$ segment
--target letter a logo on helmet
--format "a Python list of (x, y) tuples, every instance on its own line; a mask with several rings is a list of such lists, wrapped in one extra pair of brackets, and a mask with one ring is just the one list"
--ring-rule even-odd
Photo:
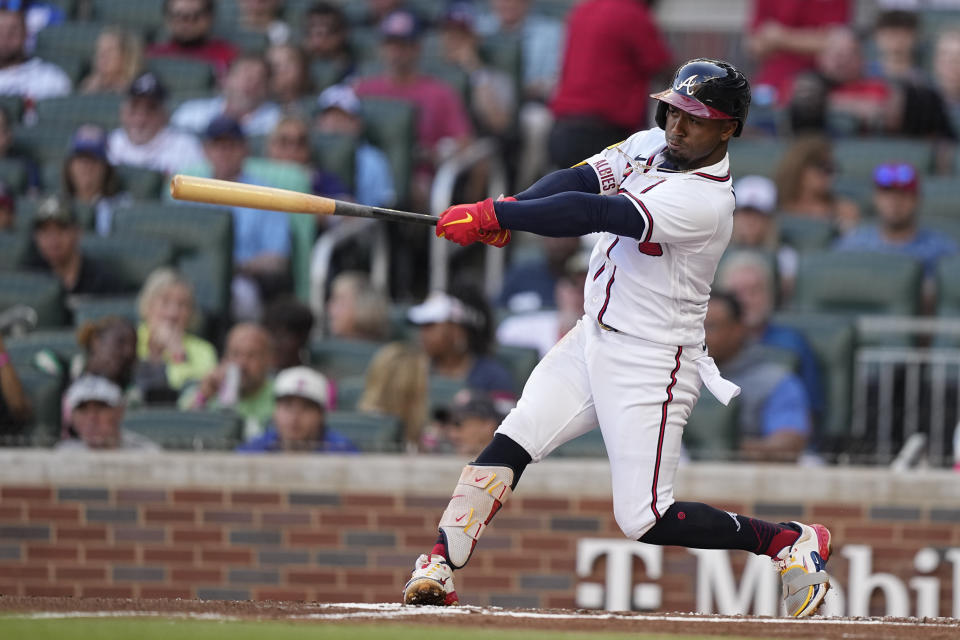
[(667, 105), (671, 105), (698, 118), (713, 119), (736, 120), (739, 124), (733, 136), (740, 136), (748, 112), (751, 96), (749, 83), (744, 75), (729, 63), (719, 60), (703, 58), (689, 60), (677, 70), (672, 87), (666, 90), (650, 96), (659, 101), (655, 119), (658, 126), (663, 129), (666, 124)]

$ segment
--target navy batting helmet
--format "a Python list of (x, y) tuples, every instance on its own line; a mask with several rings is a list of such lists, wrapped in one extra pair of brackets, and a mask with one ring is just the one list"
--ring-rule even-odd
[(665, 130), (667, 105), (672, 105), (694, 116), (709, 119), (726, 119), (739, 121), (734, 136), (740, 136), (748, 112), (751, 96), (749, 83), (744, 75), (729, 63), (719, 60), (703, 58), (689, 60), (678, 69), (671, 88), (651, 96), (659, 101), (655, 119), (658, 126)]

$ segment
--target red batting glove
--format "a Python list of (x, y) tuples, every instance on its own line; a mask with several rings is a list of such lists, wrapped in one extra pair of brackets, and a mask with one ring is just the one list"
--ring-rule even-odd
[(451, 241), (464, 246), (480, 241), (499, 247), (505, 246), (510, 241), (510, 231), (501, 229), (493, 207), (493, 199), (488, 199), (472, 204), (455, 205), (447, 209), (441, 216), (436, 228), (436, 237), (444, 237)]

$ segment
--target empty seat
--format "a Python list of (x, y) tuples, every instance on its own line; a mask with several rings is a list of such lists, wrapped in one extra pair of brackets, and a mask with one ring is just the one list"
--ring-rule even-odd
[[(39, 126), (28, 127), (20, 126), (15, 127), (13, 134), (14, 139), (13, 144), (14, 149), (27, 155), (39, 163), (62, 162), (73, 134), (76, 128), (71, 122), (49, 122)], [(56, 190), (60, 185), (53, 185), (52, 189)]]
[(158, 75), (166, 88), (171, 92), (187, 92), (208, 91), (213, 88), (215, 79), (214, 68), (210, 63), (201, 60), (169, 57), (157, 57), (148, 60), (146, 67)]
[(126, 412), (121, 428), (143, 435), (166, 449), (190, 450), (211, 449), (219, 450), (232, 449), (241, 441), (242, 422), (239, 416), (231, 412), (221, 411), (181, 411), (171, 408), (145, 408)]
[(47, 330), (38, 330), (22, 336), (11, 337), (7, 339), (5, 345), (11, 359), (16, 365), (29, 367), (34, 365), (38, 353), (45, 350), (50, 352), (58, 359), (61, 364), (70, 362), (74, 356), (80, 354), (81, 350), (76, 341), (75, 330), (71, 329)]
[(445, 409), (451, 406), (454, 396), (460, 391), (466, 388), (466, 381), (451, 378), (439, 375), (430, 375), (428, 385), (430, 406), (432, 410)]
[(22, 266), (30, 246), (30, 234), (20, 230), (13, 230), (15, 231), (0, 232), (0, 271), (7, 271), (14, 270)]
[(84, 124), (91, 123), (99, 125), (107, 129), (112, 129), (119, 126), (119, 107), (124, 98), (121, 94), (79, 94), (42, 100), (37, 102), (36, 110), (38, 119), (38, 126), (44, 126), (55, 123), (76, 128)]
[(598, 427), (560, 446), (551, 453), (551, 457), (606, 457), (606, 450), (601, 431)]
[(136, 200), (156, 200), (160, 198), (168, 183), (166, 176), (164, 172), (126, 165), (119, 165), (114, 168), (123, 190), (127, 192)]
[(0, 96), (0, 108), (6, 113), (10, 120), (9, 124), (11, 127), (20, 121), (23, 111), (23, 100), (20, 96), (10, 95)]
[(310, 142), (313, 156), (320, 168), (335, 174), (352, 191), (355, 187), (355, 164), (357, 148), (357, 139), (351, 136), (317, 133), (312, 133)]
[[(913, 164), (922, 174), (930, 170), (933, 159), (932, 147), (930, 143), (915, 139), (874, 138), (841, 139), (833, 145), (834, 158), (844, 176), (870, 180), (876, 165), (887, 162)], [(739, 148), (731, 157), (739, 153)]]
[(416, 142), (416, 130), (415, 107), (406, 101), (366, 97), (361, 99), (361, 106), (367, 134), (371, 142), (385, 152), (392, 168), (398, 203), (400, 207), (408, 201), (413, 162), (413, 155)]
[(534, 348), (511, 346), (497, 344), (493, 354), (495, 358), (505, 365), (513, 377), (516, 387), (515, 391), (519, 393), (530, 374), (539, 361), (539, 352)]
[(16, 271), (18, 272), (0, 272), (0, 311), (18, 304), (29, 306), (36, 311), (38, 319), (37, 328), (50, 328), (62, 326), (67, 322), (67, 315), (63, 300), (63, 293), (60, 281), (56, 278), (47, 274)]
[(363, 452), (395, 452), (400, 451), (400, 423), (397, 418), (385, 415), (361, 413), (353, 411), (332, 411), (327, 414), (326, 421), (326, 426), (345, 436), (350, 440)]
[(329, 338), (311, 340), (309, 348), (313, 365), (326, 375), (335, 378), (363, 375), (374, 355), (384, 344), (370, 341)]
[(850, 430), (850, 405), (852, 390), (853, 360), (856, 333), (853, 319), (841, 315), (797, 313), (779, 313), (772, 320), (778, 325), (792, 327), (802, 333), (814, 351), (822, 376), (825, 395), (825, 413), (819, 427), (818, 442), (814, 444), (818, 449), (828, 451), (840, 451)]
[(28, 173), (26, 164), (21, 158), (0, 158), (0, 180), (10, 189), (14, 192), (21, 194), (25, 192), (28, 182)]
[(782, 156), (788, 145), (783, 139), (775, 138), (762, 138), (746, 139), (736, 141), (731, 149), (730, 162), (731, 171), (735, 177), (739, 177), (754, 174), (772, 177)]
[(139, 315), (137, 305), (137, 299), (134, 295), (125, 297), (115, 297), (103, 298), (99, 297), (79, 299), (73, 303), (74, 326), (80, 327), (86, 323), (95, 321), (110, 316), (116, 316), (128, 319), (135, 325), (139, 322)]
[(830, 221), (794, 215), (782, 215), (777, 218), (781, 240), (799, 251), (805, 251), (827, 249), (833, 244), (836, 232), (834, 226)]
[(127, 0), (92, 0), (93, 18), (105, 24), (121, 26), (135, 30), (145, 35), (150, 36), (159, 32), (163, 26), (164, 21), (163, 10), (164, 0), (138, 0), (134, 2)]
[(89, 234), (80, 239), (84, 254), (93, 257), (109, 268), (113, 274), (128, 291), (138, 290), (150, 273), (159, 267), (172, 264), (173, 252), (170, 242), (147, 235), (127, 233), (116, 233), (106, 237)]
[(27, 434), (28, 442), (36, 446), (49, 446), (60, 439), (61, 421), (61, 396), (63, 389), (62, 377), (48, 373), (29, 365), (18, 367), (17, 374), (25, 393), (29, 399), (32, 409), (32, 417)]
[(85, 62), (92, 59), (97, 38), (105, 25), (99, 22), (87, 22), (70, 21), (49, 26), (38, 32), (36, 42), (35, 53), (38, 57), (54, 61), (59, 58), (70, 58)]
[(921, 192), (919, 203), (921, 222), (931, 217), (942, 217), (960, 220), (960, 187), (955, 176), (931, 176), (922, 179), (920, 184)]
[(357, 404), (362, 396), (366, 386), (366, 377), (357, 375), (344, 377), (336, 381), (336, 406), (338, 410), (345, 411), (351, 411), (357, 409)]
[(691, 413), (683, 432), (683, 444), (692, 459), (728, 460), (735, 457), (739, 448), (740, 433), (738, 421), (739, 417), (739, 401), (735, 397), (729, 405), (724, 405), (703, 387), (698, 401)]
[(793, 303), (795, 311), (843, 314), (880, 314), (915, 315), (919, 309), (922, 270), (920, 263), (907, 256), (874, 252), (835, 251), (801, 254)]

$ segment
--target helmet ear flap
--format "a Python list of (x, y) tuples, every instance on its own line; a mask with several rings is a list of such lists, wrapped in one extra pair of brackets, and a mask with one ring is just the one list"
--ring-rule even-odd
[[(666, 121), (667, 103), (658, 100), (657, 105), (657, 109), (655, 117), (655, 122), (659, 128), (665, 130), (666, 126)], [(737, 136), (739, 133), (738, 129)]]

